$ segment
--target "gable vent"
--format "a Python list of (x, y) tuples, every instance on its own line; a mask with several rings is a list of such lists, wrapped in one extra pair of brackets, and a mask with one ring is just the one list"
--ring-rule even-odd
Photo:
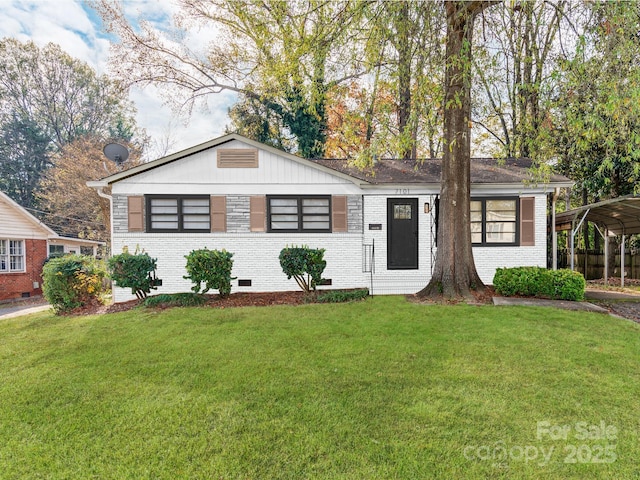
[(217, 149), (217, 168), (258, 168), (258, 149)]

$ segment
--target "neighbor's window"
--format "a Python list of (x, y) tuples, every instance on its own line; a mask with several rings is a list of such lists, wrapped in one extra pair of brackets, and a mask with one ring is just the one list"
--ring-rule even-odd
[(147, 231), (152, 232), (210, 232), (210, 196), (146, 196), (147, 220)]
[(57, 258), (63, 256), (64, 256), (65, 252), (64, 251), (64, 245), (49, 245), (49, 257), (53, 258)]
[(331, 232), (331, 201), (330, 196), (268, 196), (268, 231), (273, 232)]
[(25, 255), (24, 240), (14, 240), (0, 239), (0, 272), (21, 272), (25, 270)]
[(470, 215), (472, 243), (480, 245), (516, 245), (518, 234), (517, 224), (518, 210), (518, 202), (516, 198), (488, 198), (486, 199), (472, 199), (470, 203)]

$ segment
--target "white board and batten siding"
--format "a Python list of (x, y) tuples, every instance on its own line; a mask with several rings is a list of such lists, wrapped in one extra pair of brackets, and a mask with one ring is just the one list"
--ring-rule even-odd
[(199, 152), (155, 169), (151, 169), (113, 184), (113, 192), (123, 194), (243, 194), (256, 195), (279, 194), (350, 194), (361, 193), (359, 188), (351, 182), (318, 168), (311, 167), (266, 150), (258, 150), (258, 168), (219, 168), (218, 163), (218, 149), (229, 149), (254, 148), (235, 140), (223, 145)]

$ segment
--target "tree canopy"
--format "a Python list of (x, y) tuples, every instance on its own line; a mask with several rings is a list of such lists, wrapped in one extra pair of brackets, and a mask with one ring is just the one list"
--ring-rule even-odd
[[(121, 167), (106, 159), (103, 153), (104, 140), (97, 136), (85, 136), (67, 144), (53, 156), (54, 165), (44, 172), (37, 193), (41, 211), (41, 218), (59, 234), (104, 241), (109, 241), (110, 211), (109, 201), (99, 196), (95, 190), (87, 186), (86, 182), (95, 180), (117, 172)], [(126, 167), (131, 167), (141, 163), (142, 148), (131, 142), (123, 142), (130, 152)], [(104, 192), (109, 193), (110, 189)]]
[(36, 208), (38, 185), (42, 176), (55, 162), (56, 156), (68, 145), (86, 136), (130, 140), (138, 134), (133, 116), (134, 108), (128, 97), (128, 91), (118, 82), (99, 75), (85, 63), (73, 58), (53, 43), (41, 48), (31, 42), (23, 42), (10, 38), (0, 39), (0, 188), (26, 208)]

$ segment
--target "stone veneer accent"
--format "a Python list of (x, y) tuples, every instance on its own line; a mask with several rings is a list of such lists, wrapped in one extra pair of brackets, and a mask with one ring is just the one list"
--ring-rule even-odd
[[(128, 233), (128, 203), (127, 201), (128, 195), (118, 194), (112, 195), (113, 210), (112, 217), (114, 233)], [(140, 196), (144, 196), (141, 193)]]
[(227, 233), (245, 233), (250, 232), (250, 197), (243, 195), (226, 195), (227, 221)]
[(347, 195), (347, 206), (348, 228), (348, 233), (362, 233), (363, 229), (363, 203), (361, 195)]

